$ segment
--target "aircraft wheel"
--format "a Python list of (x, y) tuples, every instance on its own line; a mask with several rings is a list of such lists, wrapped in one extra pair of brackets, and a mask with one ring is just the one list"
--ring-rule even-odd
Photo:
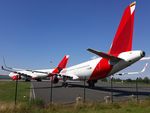
[(43, 80), (39, 78), (40, 79), (35, 79), (38, 81), (36, 82), (41, 82)]
[(25, 82), (30, 82), (32, 80), (28, 79), (25, 79)]
[(68, 83), (67, 82), (63, 82), (62, 85), (63, 87), (67, 87), (68, 85)]
[(88, 81), (88, 84), (90, 88), (94, 88), (95, 86), (95, 81)]

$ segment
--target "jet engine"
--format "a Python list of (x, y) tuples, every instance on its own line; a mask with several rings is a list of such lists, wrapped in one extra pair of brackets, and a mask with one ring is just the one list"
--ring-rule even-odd
[(22, 77), (18, 74), (13, 72), (8, 75), (10, 76), (12, 80), (20, 80), (21, 78)]

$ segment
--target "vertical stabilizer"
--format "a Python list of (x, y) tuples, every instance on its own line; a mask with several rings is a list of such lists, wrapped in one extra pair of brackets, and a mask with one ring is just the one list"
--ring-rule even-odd
[(64, 57), (58, 65), (57, 68), (56, 67), (53, 71), (53, 73), (60, 73), (61, 70), (65, 68), (66, 68), (67, 63), (69, 58), (69, 55), (68, 55), (64, 56)]
[(132, 43), (133, 31), (134, 19), (134, 15), (136, 2), (131, 3), (127, 8), (126, 8), (124, 12), (121, 20), (116, 33), (112, 44), (110, 49), (108, 53), (112, 55), (117, 56), (122, 52), (131, 51), (132, 49)]

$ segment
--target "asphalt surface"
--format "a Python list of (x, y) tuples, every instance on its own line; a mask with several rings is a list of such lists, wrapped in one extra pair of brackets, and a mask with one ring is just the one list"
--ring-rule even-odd
[[(105, 97), (107, 96), (111, 97), (111, 94), (113, 94), (113, 101), (120, 101), (129, 100), (134, 98), (136, 99), (138, 93), (138, 99), (142, 99), (150, 97), (150, 85), (143, 85), (138, 83), (138, 91), (137, 93), (136, 84), (134, 83), (130, 84), (124, 83), (113, 83), (113, 89), (111, 89), (111, 87), (110, 82), (103, 82), (99, 81), (93, 89), (87, 87), (89, 86), (86, 83), (85, 90), (85, 101), (92, 101), (103, 102)], [(53, 103), (62, 103), (64, 104), (73, 103), (75, 102), (77, 97), (82, 97), (80, 98), (84, 99), (84, 82), (80, 82), (78, 83), (69, 83), (71, 84), (67, 87), (66, 88), (61, 86), (61, 83), (55, 84), (53, 84), (52, 91), (52, 99)], [(46, 81), (38, 82), (34, 81), (32, 82), (31, 83), (31, 93), (31, 97), (38, 99), (42, 99), (46, 104), (50, 103), (51, 91), (51, 85), (50, 81)]]

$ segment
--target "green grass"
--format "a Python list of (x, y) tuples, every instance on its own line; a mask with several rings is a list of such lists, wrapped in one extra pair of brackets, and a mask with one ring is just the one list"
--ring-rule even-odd
[(0, 107), (0, 113), (150, 113), (150, 101), (144, 101), (146, 102), (138, 103), (139, 104), (132, 102), (123, 102), (111, 104), (97, 103), (89, 103), (77, 105), (76, 104), (72, 105), (56, 105), (42, 106), (34, 104), (28, 103), (29, 104), (21, 103), (17, 104), (16, 109), (15, 109), (9, 104), (4, 104), (3, 108)]
[[(0, 102), (13, 102), (15, 98), (15, 88), (16, 82), (14, 81), (0, 81)], [(21, 102), (23, 101), (27, 101), (29, 99), (29, 95), (30, 89), (29, 90), (30, 86), (30, 83), (24, 82), (18, 82), (18, 90), (17, 97), (17, 101)]]
[[(147, 99), (143, 101), (139, 101), (139, 103), (135, 102), (137, 101), (132, 101), (120, 102), (112, 104), (98, 103), (87, 103), (83, 104), (83, 103), (68, 105), (52, 104), (54, 105), (44, 105), (43, 101), (41, 100), (35, 100), (29, 101), (29, 99), (30, 83), (24, 82), (19, 82), (18, 87), (18, 95), (16, 108), (14, 105), (15, 83), (14, 81), (8, 81), (6, 82), (0, 82), (0, 113), (150, 113), (150, 98), (147, 98)], [(26, 96), (25, 98), (23, 97)]]

